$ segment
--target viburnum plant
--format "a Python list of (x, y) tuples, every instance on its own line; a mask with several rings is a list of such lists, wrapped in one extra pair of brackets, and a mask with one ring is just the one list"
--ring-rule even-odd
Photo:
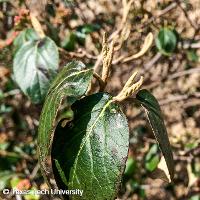
[[(148, 91), (144, 89), (140, 90), (144, 79), (141, 75), (139, 81), (135, 81), (137, 72), (133, 73), (128, 80), (121, 91), (117, 96), (113, 96), (105, 91), (109, 76), (115, 47), (114, 40), (109, 44), (104, 34), (102, 54), (100, 57), (103, 61), (102, 74), (100, 75), (95, 72), (93, 68), (88, 67), (79, 61), (73, 61), (69, 63), (58, 73), (59, 57), (58, 48), (52, 40), (44, 35), (38, 22), (34, 16), (30, 16), (34, 29), (26, 29), (20, 33), (14, 42), (15, 50), (15, 54), (13, 70), (15, 79), (22, 91), (35, 103), (44, 103), (40, 119), (38, 137), (38, 148), (39, 160), (43, 176), (50, 187), (55, 188), (72, 190), (77, 189), (83, 190), (83, 196), (65, 196), (64, 198), (68, 199), (103, 200), (107, 199), (111, 200), (116, 198), (126, 164), (129, 146), (129, 126), (125, 115), (120, 106), (121, 102), (133, 95), (145, 110), (155, 136), (166, 162), (170, 178), (173, 179), (174, 173), (174, 169), (173, 158), (167, 133), (162, 116), (160, 107), (155, 97)], [(153, 35), (149, 34), (141, 51), (137, 54), (130, 57), (120, 59), (129, 60), (142, 56), (149, 49)], [(97, 79), (100, 87), (99, 92), (92, 93), (94, 87), (92, 82), (93, 76)]]

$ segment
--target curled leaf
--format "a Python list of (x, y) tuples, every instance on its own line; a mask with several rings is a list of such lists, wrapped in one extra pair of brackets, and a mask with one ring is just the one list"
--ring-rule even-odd
[(174, 162), (170, 144), (163, 118), (162, 119), (162, 115), (160, 107), (155, 97), (148, 91), (144, 89), (142, 90), (141, 90), (137, 93), (136, 97), (144, 108), (148, 118), (150, 124), (156, 139), (158, 143), (162, 153), (165, 159), (169, 172), (171, 180), (173, 180), (174, 174)]
[(144, 43), (142, 48), (138, 53), (126, 58), (125, 58), (123, 62), (127, 62), (138, 58), (144, 55), (148, 50), (151, 46), (153, 42), (153, 34), (150, 32), (145, 39)]

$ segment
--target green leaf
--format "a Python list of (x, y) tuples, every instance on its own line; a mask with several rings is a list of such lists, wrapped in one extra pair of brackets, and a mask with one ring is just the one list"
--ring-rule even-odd
[(177, 44), (177, 36), (175, 31), (170, 29), (171, 28), (162, 28), (159, 32), (155, 42), (156, 42), (156, 45), (158, 49), (162, 54), (167, 55), (168, 55), (168, 56), (172, 54), (176, 48)]
[(13, 43), (14, 45), (14, 53), (15, 53), (27, 42), (31, 41), (35, 41), (39, 39), (39, 37), (34, 29), (29, 28), (27, 29), (26, 29), (19, 34), (15, 39)]
[(83, 25), (79, 27), (78, 26), (78, 31), (79, 31), (85, 34), (89, 34), (95, 31), (97, 31), (102, 27), (98, 24), (85, 24)]
[(200, 159), (198, 158), (194, 158), (191, 164), (192, 167), (192, 171), (195, 175), (196, 176), (200, 177)]
[(155, 143), (150, 149), (145, 157), (145, 166), (147, 170), (151, 171), (155, 170), (158, 164), (160, 159), (159, 158), (158, 151), (158, 147)]
[(126, 176), (131, 177), (134, 173), (137, 167), (137, 163), (136, 160), (135, 160), (131, 157), (130, 157), (127, 159), (126, 166), (124, 174)]
[(76, 39), (77, 39), (75, 34), (72, 32), (70, 32), (67, 37), (66, 37), (62, 43), (62, 47), (67, 50), (70, 51), (74, 51), (76, 43), (77, 43)]
[(193, 50), (188, 50), (187, 53), (187, 59), (192, 62), (198, 62), (199, 61), (199, 57), (195, 51)]
[(200, 200), (200, 195), (197, 194), (197, 195), (192, 196), (189, 200)]
[(38, 149), (40, 162), (44, 177), (49, 178), (47, 175), (49, 170), (51, 171), (51, 167), (48, 166), (48, 157), (50, 154), (51, 145), (54, 134), (54, 130), (57, 123), (57, 118), (58, 118), (57, 114), (62, 102), (64, 98), (68, 98), (73, 97), (77, 99), (84, 95), (92, 78), (93, 74), (93, 69), (87, 69), (83, 63), (76, 61), (74, 61), (65, 66), (61, 72), (57, 76), (53, 82), (50, 88), (45, 101), (40, 119), (39, 127), (38, 144)]
[(24, 199), (27, 200), (37, 200), (41, 199), (39, 194), (38, 192), (37, 194), (38, 190), (36, 187), (32, 187), (29, 192), (29, 194), (24, 195)]
[(4, 150), (3, 151), (7, 150), (8, 146), (9, 148), (10, 143), (6, 142), (1, 143), (0, 141), (0, 150)]
[[(74, 119), (64, 127), (62, 127), (62, 120), (55, 131), (55, 134), (54, 142), (52, 146), (52, 159), (54, 164), (54, 171), (57, 183), (61, 189), (73, 189), (77, 188), (84, 191), (81, 199), (90, 200), (96, 199), (97, 200), (114, 199), (117, 195), (118, 188), (120, 184), (126, 161), (128, 152), (129, 140), (129, 133), (128, 124), (125, 116), (118, 105), (112, 102), (112, 98), (109, 94), (103, 93), (97, 93), (77, 101), (71, 106), (74, 113)], [(73, 196), (70, 199), (78, 199), (81, 197)]]
[(0, 191), (7, 187), (8, 187), (9, 181), (14, 174), (12, 173), (14, 172), (8, 171), (4, 171), (0, 172)]
[(66, 7), (74, 7), (76, 3), (75, 2), (74, 0), (62, 0), (64, 3)]
[(144, 108), (146, 112), (147, 116), (152, 128), (153, 132), (158, 143), (162, 153), (164, 157), (170, 174), (171, 180), (173, 180), (174, 172), (174, 165), (173, 156), (170, 145), (169, 139), (167, 133), (167, 132), (162, 115), (160, 107), (157, 100), (156, 99), (150, 92), (144, 89), (145, 90), (141, 90), (137, 93), (136, 97)]
[(10, 185), (12, 189), (16, 189), (18, 184), (19, 184), (19, 183), (21, 179), (18, 177), (17, 176), (13, 177), (10, 181)]
[(17, 83), (23, 92), (35, 103), (41, 103), (44, 99), (49, 88), (50, 83), (55, 76), (58, 68), (59, 60), (58, 50), (55, 44), (49, 37), (43, 38), (45, 39), (34, 41), (26, 42), (19, 50), (16, 54), (14, 58), (13, 73), (14, 71), (14, 78)]

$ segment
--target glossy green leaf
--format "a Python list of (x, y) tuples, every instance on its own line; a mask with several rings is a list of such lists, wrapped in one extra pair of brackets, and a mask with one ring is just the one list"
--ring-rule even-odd
[(26, 42), (35, 41), (39, 39), (39, 37), (34, 29), (30, 28), (23, 30), (15, 39), (13, 43), (14, 44), (14, 48), (15, 54)]
[(165, 159), (171, 178), (171, 180), (173, 180), (174, 172), (174, 165), (173, 156), (166, 128), (163, 120), (161, 110), (157, 100), (156, 99), (150, 92), (144, 89), (145, 90), (141, 90), (137, 93), (136, 97), (144, 108), (146, 112), (147, 116), (152, 128), (153, 132), (158, 143), (162, 153)]
[(167, 55), (171, 55), (171, 53), (173, 53), (176, 48), (177, 44), (177, 36), (174, 30), (172, 30), (169, 28), (162, 28), (159, 32), (157, 37), (156, 40), (156, 45), (158, 49), (162, 54)]
[[(74, 118), (71, 122), (67, 123), (65, 127), (62, 127), (62, 122), (57, 126), (54, 142), (52, 148), (52, 157), (54, 165), (54, 172), (56, 175), (56, 180), (59, 188), (66, 189), (73, 189), (77, 188), (84, 191), (81, 199), (86, 200), (113, 200), (117, 195), (118, 188), (120, 184), (126, 161), (128, 152), (129, 140), (129, 131), (127, 121), (125, 116), (122, 112), (118, 105), (112, 102), (112, 98), (109, 94), (103, 93), (97, 93), (77, 101), (71, 106), (74, 113)], [(75, 195), (70, 197), (70, 199), (80, 199), (80, 197)]]
[(76, 61), (74, 61), (65, 66), (61, 72), (57, 76), (53, 82), (50, 88), (45, 101), (40, 119), (39, 127), (38, 144), (38, 149), (41, 167), (41, 171), (42, 170), (45, 177), (49, 174), (48, 171), (51, 171), (51, 166), (49, 167), (48, 163), (48, 159), (50, 154), (52, 139), (54, 136), (54, 130), (57, 123), (57, 118), (58, 118), (57, 114), (63, 100), (65, 98), (73, 97), (77, 99), (84, 95), (92, 78), (93, 74), (93, 69), (87, 69), (83, 63)]
[(50, 38), (46, 37), (45, 39), (27, 42), (18, 50), (14, 58), (13, 70), (14, 74), (14, 78), (17, 83), (23, 92), (35, 103), (41, 103), (44, 99), (50, 86), (50, 83), (55, 76), (57, 72), (59, 61), (58, 50), (55, 44)]

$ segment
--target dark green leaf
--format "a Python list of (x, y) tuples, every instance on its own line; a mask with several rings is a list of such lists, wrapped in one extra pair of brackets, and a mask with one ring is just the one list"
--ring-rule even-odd
[(55, 6), (56, 8), (55, 4), (47, 4), (46, 9), (46, 11), (50, 16), (55, 17), (56, 17), (56, 13)]
[(162, 54), (167, 55), (171, 55), (174, 51), (176, 49), (177, 43), (177, 36), (174, 30), (172, 30), (169, 28), (162, 28), (159, 32), (157, 37), (156, 40), (156, 45), (158, 49)]
[(170, 145), (169, 139), (167, 133), (167, 132), (162, 116), (161, 110), (159, 105), (156, 99), (149, 91), (145, 90), (141, 90), (137, 93), (136, 97), (140, 102), (145, 109), (147, 115), (153, 131), (156, 139), (162, 152), (166, 162), (171, 178), (171, 180), (173, 180), (174, 172), (174, 165), (173, 156)]
[(79, 32), (78, 31), (74, 34), (76, 34), (76, 38), (77, 42), (81, 45), (84, 45), (85, 44), (85, 40), (87, 36), (85, 33)]
[[(71, 106), (74, 113), (74, 119), (64, 127), (62, 127), (62, 121), (58, 126), (55, 132), (54, 142), (52, 146), (52, 158), (54, 165), (54, 172), (56, 174), (56, 180), (60, 188), (65, 189), (73, 189), (78, 188), (84, 191), (81, 199), (90, 200), (96, 199), (97, 200), (113, 200), (116, 196), (125, 166), (128, 151), (129, 139), (129, 131), (127, 121), (119, 106), (112, 102), (112, 97), (105, 93), (97, 93), (77, 101)], [(80, 197), (73, 196), (71, 199), (79, 199)]]
[(77, 42), (81, 45), (84, 45), (85, 44), (85, 40), (88, 34), (93, 33), (91, 32), (97, 31), (100, 27), (96, 24), (84, 24), (86, 25), (79, 26), (76, 31), (75, 33)]
[(76, 61), (70, 63), (65, 67), (63, 69), (57, 76), (53, 82), (50, 88), (45, 101), (40, 119), (39, 129), (38, 142), (38, 146), (41, 168), (45, 177), (48, 173), (49, 169), (51, 172), (51, 167), (49, 168), (47, 160), (50, 153), (51, 145), (54, 134), (54, 130), (57, 123), (57, 113), (61, 105), (62, 101), (65, 97), (70, 97), (79, 98), (84, 95), (92, 78), (93, 73), (93, 69), (87, 69), (83, 63)]
[(97, 31), (101, 28), (99, 24), (84, 24), (84, 25), (77, 27), (77, 32), (80, 32), (84, 34), (89, 34), (95, 31)]
[(64, 40), (62, 43), (62, 47), (67, 50), (69, 51), (73, 51), (75, 49), (76, 41), (77, 43), (76, 39), (77, 39), (75, 34), (73, 32), (69, 33), (69, 34)]
[(29, 28), (27, 29), (26, 29), (20, 33), (14, 41), (14, 49), (15, 53), (27, 42), (31, 41), (35, 41), (39, 39), (39, 37), (34, 29)]
[(59, 45), (60, 43), (59, 30), (60, 32), (59, 27), (53, 26), (53, 24), (47, 21), (46, 23), (48, 35), (55, 43)]
[(39, 103), (43, 101), (49, 88), (51, 80), (55, 77), (59, 62), (58, 50), (56, 44), (49, 38), (47, 37), (43, 39), (35, 41), (27, 42), (22, 46), (16, 54), (14, 58), (14, 67), (13, 65), (14, 78), (17, 83), (23, 92), (35, 103)]
[(194, 158), (191, 164), (192, 168), (192, 172), (197, 176), (200, 177), (200, 160), (197, 156), (197, 158)]

